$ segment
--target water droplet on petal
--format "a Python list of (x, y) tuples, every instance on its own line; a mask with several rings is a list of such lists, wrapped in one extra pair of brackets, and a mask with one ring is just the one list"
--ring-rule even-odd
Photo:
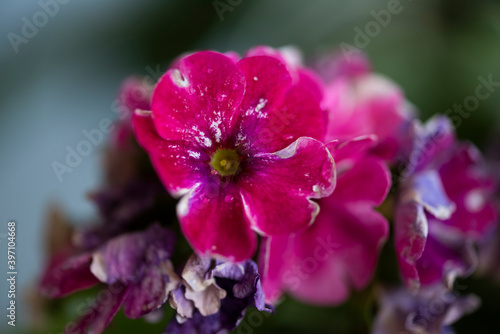
[(209, 73), (212, 73), (213, 71), (214, 70), (210, 68), (206, 71)]
[(282, 138), (284, 140), (289, 140), (293, 139), (293, 135), (283, 135)]
[(234, 200), (234, 196), (230, 194), (228, 195), (226, 195), (225, 198), (225, 202), (228, 203), (232, 203)]

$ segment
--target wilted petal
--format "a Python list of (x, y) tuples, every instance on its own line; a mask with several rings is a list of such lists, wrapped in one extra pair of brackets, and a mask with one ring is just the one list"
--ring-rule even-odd
[[(177, 318), (169, 324), (165, 333), (197, 333), (208, 334), (223, 333), (235, 329), (244, 316), (245, 310), (249, 307), (255, 307), (259, 310), (270, 312), (273, 310), (264, 304), (264, 298), (260, 284), (260, 278), (258, 273), (256, 264), (251, 261), (247, 261), (244, 263), (219, 263), (213, 270), (209, 272), (208, 277), (216, 278), (217, 284), (227, 292), (226, 298), (222, 299), (219, 312), (208, 316), (204, 316), (198, 311), (193, 312), (193, 317), (179, 322)], [(236, 276), (240, 278), (235, 280)]]
[(202, 291), (210, 285), (215, 281), (206, 277), (211, 265), (211, 260), (209, 257), (203, 256), (192, 255), (188, 260), (184, 267), (182, 274), (182, 277), (192, 290), (197, 291)]
[(67, 251), (63, 251), (54, 255), (50, 261), (47, 270), (42, 278), (40, 289), (41, 293), (50, 297), (53, 298), (63, 297), (76, 291), (88, 288), (98, 283), (98, 279), (92, 274), (90, 267), (92, 259), (92, 255), (89, 253), (85, 253), (80, 255), (70, 256)]
[(120, 283), (116, 283), (100, 291), (95, 299), (93, 304), (76, 323), (72, 323), (65, 327), (65, 334), (98, 334), (103, 333), (106, 328), (120, 308), (124, 297), (127, 291), (127, 287)]
[(171, 307), (177, 311), (177, 316), (179, 316), (183, 319), (185, 318), (189, 318), (193, 317), (194, 307), (193, 302), (185, 298), (185, 286), (180, 286), (171, 292), (171, 298), (169, 299)]
[(226, 297), (226, 291), (220, 288), (215, 284), (211, 284), (203, 290), (199, 291), (195, 291), (186, 286), (185, 296), (187, 300), (191, 300), (203, 316), (208, 316), (216, 313), (220, 310), (221, 300)]
[(403, 288), (383, 292), (379, 297), (380, 310), (376, 317), (373, 332), (375, 334), (386, 334), (401, 333), (418, 334), (422, 333), (437, 334), (454, 333), (449, 326), (458, 320), (463, 316), (476, 310), (480, 304), (479, 298), (474, 295), (459, 296), (457, 293), (453, 292), (438, 284), (420, 290), (417, 295)]
[(131, 284), (123, 301), (123, 307), (125, 315), (130, 318), (136, 319), (158, 308), (166, 302), (169, 292), (167, 285), (170, 279), (163, 271), (161, 266), (151, 265), (147, 267), (141, 280), (137, 283)]

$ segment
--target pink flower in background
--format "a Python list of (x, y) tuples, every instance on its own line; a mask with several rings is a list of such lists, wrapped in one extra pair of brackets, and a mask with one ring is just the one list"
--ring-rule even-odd
[(371, 72), (371, 67), (365, 55), (351, 56), (348, 60), (341, 55), (335, 56), (330, 55), (327, 60), (317, 62), (316, 67), (317, 71), (326, 83), (322, 107), (328, 110), (331, 120), (325, 140), (348, 140), (358, 136), (375, 134), (378, 138), (378, 144), (371, 150), (377, 155), (386, 160), (392, 161), (408, 144), (407, 136), (409, 125), (414, 113), (412, 108), (406, 100), (403, 91), (391, 80), (381, 75)]
[(466, 276), (474, 269), (476, 262), (476, 253), (473, 247), (473, 242), (481, 240), (490, 233), (497, 223), (497, 213), (493, 200), (496, 185), (494, 179), (487, 171), (480, 155), (476, 148), (470, 144), (457, 142), (450, 121), (444, 117), (435, 117), (422, 126), (417, 126), (415, 132), (414, 147), (401, 183), (395, 219), (395, 243), (402, 276), (409, 287), (416, 288), (444, 280), (449, 286), (456, 276)]
[(150, 110), (152, 87), (148, 84), (146, 80), (135, 76), (130, 76), (124, 80), (119, 90), (118, 96), (113, 105), (114, 110), (118, 113), (119, 121), (116, 122), (114, 129), (111, 135), (111, 143), (112, 147), (121, 150), (130, 148), (131, 139), (133, 138), (133, 131), (132, 129), (131, 118), (136, 109), (145, 110)]
[(331, 196), (319, 200), (321, 210), (314, 224), (308, 230), (293, 236), (282, 236), (267, 238), (261, 253), (261, 272), (263, 276), (263, 287), (268, 302), (275, 303), (285, 290), (298, 299), (315, 304), (338, 304), (348, 298), (351, 289), (361, 289), (367, 285), (372, 278), (380, 249), (388, 235), (388, 224), (386, 219), (374, 210), (384, 199), (390, 187), (390, 173), (381, 159), (366, 154), (375, 141), (370, 137), (361, 137), (341, 144), (331, 143), (329, 146), (338, 168), (338, 176), (336, 188)]
[(307, 79), (293, 81), (286, 66), (276, 58), (267, 56), (246, 57), (240, 60), (219, 53), (207, 51), (193, 54), (182, 59), (161, 78), (153, 94), (152, 112), (134, 114), (134, 131), (139, 142), (148, 152), (153, 165), (166, 188), (173, 196), (182, 197), (177, 209), (182, 230), (194, 249), (200, 253), (218, 255), (233, 261), (240, 261), (251, 257), (256, 247), (255, 231), (265, 235), (287, 234), (303, 229), (313, 222), (320, 207), (310, 199), (328, 196), (334, 188), (334, 166), (332, 157), (321, 141), (324, 135), (324, 115)]

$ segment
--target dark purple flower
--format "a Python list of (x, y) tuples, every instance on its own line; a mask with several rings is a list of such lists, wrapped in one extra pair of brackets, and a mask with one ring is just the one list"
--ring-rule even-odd
[(156, 223), (144, 231), (126, 234), (111, 239), (92, 253), (88, 252), (73, 256), (57, 262), (50, 267), (43, 280), (41, 288), (43, 292), (51, 297), (61, 297), (78, 290), (90, 287), (100, 281), (106, 284), (105, 288), (98, 293), (95, 301), (79, 320), (66, 329), (66, 333), (101, 333), (109, 323), (122, 305), (125, 315), (130, 318), (138, 318), (162, 306), (168, 298), (170, 291), (178, 286), (178, 278), (173, 269), (170, 259), (174, 248), (175, 237), (173, 233)]

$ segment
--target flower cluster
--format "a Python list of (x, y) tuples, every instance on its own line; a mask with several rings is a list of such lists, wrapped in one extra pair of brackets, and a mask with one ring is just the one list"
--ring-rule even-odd
[[(328, 55), (307, 67), (296, 49), (259, 46), (248, 51), (242, 58), (237, 53), (197, 52), (177, 58), (152, 90), (137, 78), (127, 79), (119, 95), (125, 115), (117, 122), (105, 155), (105, 185), (90, 195), (100, 214), (101, 222), (77, 231), (71, 241), (52, 254), (40, 285), (44, 294), (58, 298), (98, 284), (101, 288), (96, 300), (79, 320), (65, 328), (67, 333), (101, 333), (121, 307), (126, 317), (153, 319), (166, 308), (173, 308), (176, 313), (164, 333), (221, 333), (237, 328), (249, 307), (272, 314), (286, 295), (314, 305), (337, 305), (346, 302), (354, 292), (381, 284), (375, 277), (380, 252), (393, 234), (395, 253), (404, 285), (396, 289), (378, 289), (380, 309), (374, 325), (374, 333), (448, 333), (450, 324), (479, 305), (477, 297), (452, 294), (455, 279), (472, 274), (477, 265), (476, 247), (493, 238), (498, 218), (495, 204), (496, 180), (474, 145), (456, 140), (451, 123), (442, 115), (421, 124), (401, 88), (389, 79), (373, 72), (366, 56)], [(442, 312), (427, 319), (424, 306), (439, 298), (443, 305)]]

